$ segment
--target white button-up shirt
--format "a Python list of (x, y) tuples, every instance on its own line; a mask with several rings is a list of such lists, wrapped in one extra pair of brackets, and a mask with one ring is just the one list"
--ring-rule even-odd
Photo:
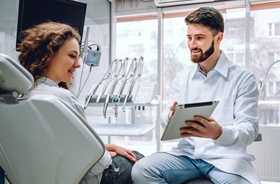
[(204, 138), (196, 138), (192, 137), (180, 139), (179, 143), (170, 153), (177, 155), (185, 155), (195, 159), (202, 159), (222, 170), (226, 172), (233, 173), (241, 176), (253, 183), (260, 183), (251, 163), (256, 158), (246, 153), (246, 146), (253, 143), (258, 134), (258, 114), (257, 110), (258, 96), (258, 90), (254, 75), (249, 72), (245, 69), (229, 61), (225, 54), (221, 51), (221, 56), (213, 69), (207, 73), (207, 77), (202, 71), (197, 63), (185, 69), (177, 74), (172, 85), (168, 102), (161, 116), (162, 120), (161, 122), (164, 128), (168, 121), (168, 113), (171, 106), (175, 100), (180, 104), (218, 100), (220, 102), (212, 115), (216, 122), (222, 126), (222, 135), (216, 140)]

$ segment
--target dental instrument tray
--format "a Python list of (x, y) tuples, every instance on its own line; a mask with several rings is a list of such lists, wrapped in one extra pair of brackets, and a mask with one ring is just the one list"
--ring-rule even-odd
[(86, 97), (86, 102), (84, 108), (85, 109), (89, 106), (103, 106), (103, 114), (105, 118), (107, 115), (107, 109), (110, 105), (115, 108), (115, 114), (119, 113), (117, 112), (120, 105), (125, 112), (125, 106), (155, 106), (159, 104), (160, 98), (157, 94), (157, 83), (150, 81), (149, 82), (141, 80), (142, 71), (143, 67), (143, 62), (144, 58), (142, 57), (129, 59), (127, 56), (123, 59), (115, 59), (110, 65), (107, 71), (104, 75), (100, 82), (96, 85)]
[(195, 122), (194, 116), (198, 115), (203, 117), (206, 118), (210, 118), (210, 117), (215, 109), (219, 102), (220, 101), (206, 101), (208, 102), (203, 102), (186, 104), (176, 105), (175, 110), (168, 123), (161, 138), (161, 140), (170, 140), (175, 139), (182, 138), (180, 132), (180, 128), (185, 127), (187, 127), (185, 123), (186, 120), (194, 121)]

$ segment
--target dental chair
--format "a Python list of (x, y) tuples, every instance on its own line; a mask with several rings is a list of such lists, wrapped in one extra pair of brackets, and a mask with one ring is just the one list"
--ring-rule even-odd
[(79, 115), (74, 109), (55, 97), (50, 95), (36, 95), (29, 98), (25, 95), (33, 85), (33, 77), (27, 70), (8, 56), (0, 53), (0, 167), (0, 174), (3, 167), (2, 175), (0, 179), (3, 178), (3, 170), (9, 183), (16, 184), (79, 184), (85, 175), (100, 159), (103, 155), (105, 150), (101, 139), (87, 123), (86, 119)]

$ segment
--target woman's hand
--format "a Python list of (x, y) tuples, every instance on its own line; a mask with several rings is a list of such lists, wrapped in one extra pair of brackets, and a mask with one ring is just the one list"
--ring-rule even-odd
[(137, 160), (136, 157), (131, 150), (127, 149), (117, 145), (111, 144), (106, 144), (105, 147), (106, 149), (110, 154), (112, 158), (117, 155), (117, 154), (129, 159), (130, 160), (134, 162), (138, 161)]
[(116, 152), (112, 151), (108, 151), (111, 157), (112, 158), (116, 156), (118, 154)]

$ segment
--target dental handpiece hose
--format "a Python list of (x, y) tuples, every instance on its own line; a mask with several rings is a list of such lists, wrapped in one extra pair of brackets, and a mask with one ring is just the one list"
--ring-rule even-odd
[(118, 105), (116, 103), (115, 108), (115, 120), (117, 126), (118, 121), (117, 123), (118, 117)]
[(115, 97), (112, 99), (112, 103), (115, 104), (115, 116), (116, 126), (118, 122), (117, 123), (118, 115), (118, 107), (120, 100), (120, 98), (119, 97)]

